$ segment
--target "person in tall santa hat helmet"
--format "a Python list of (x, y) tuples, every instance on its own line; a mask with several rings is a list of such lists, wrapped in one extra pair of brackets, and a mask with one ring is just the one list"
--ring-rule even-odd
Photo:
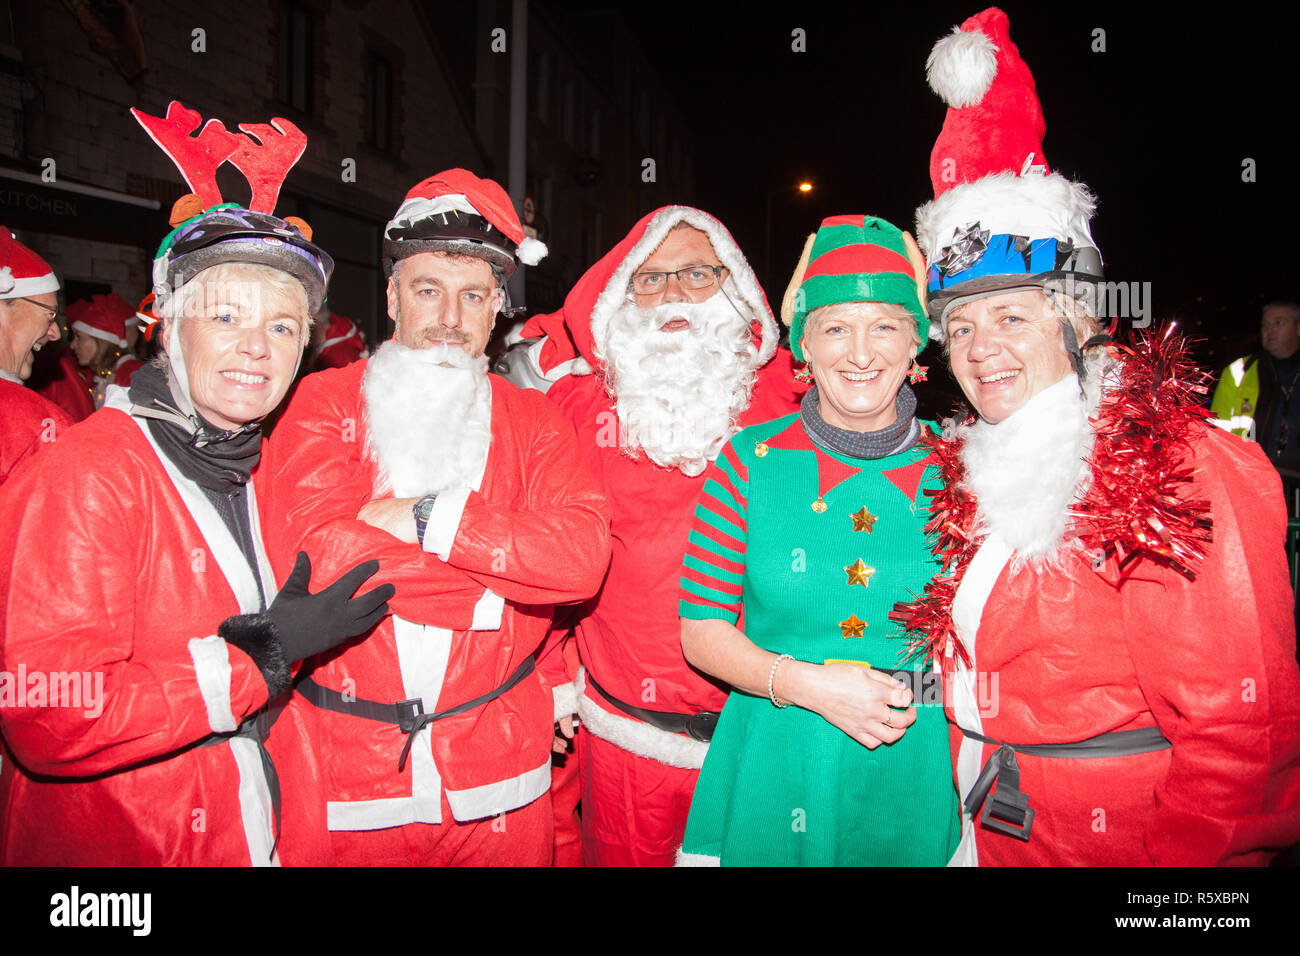
[[(263, 528), (277, 517), (261, 504), (253, 473), (261, 452), (260, 422), (284, 398), (309, 334), (311, 316), (324, 298), (332, 263), (302, 220), (280, 219), (272, 212), (280, 181), (305, 148), (306, 138), (285, 119), (231, 133), (215, 119), (202, 127), (200, 115), (173, 101), (164, 118), (132, 111), (177, 164), (195, 192), (178, 201), (153, 267), (164, 349), (157, 362), (135, 373), (129, 389), (109, 386), (104, 406), (6, 483), (0, 508), (0, 606), (4, 611), (0, 657), (10, 671), (49, 675), (49, 695), (20, 694), (0, 708), (0, 729), (10, 752), (0, 773), (0, 863), (30, 865), (271, 865), (327, 859), (321, 827), (297, 815), (318, 776), (302, 725), (283, 711), (296, 662), (367, 631), (386, 611), (391, 584), (352, 596), (376, 565), (352, 561), (332, 587), (310, 591), (311, 563), (301, 554), (278, 590), (263, 544)], [(231, 158), (254, 186), (249, 208), (220, 201), (214, 173)], [(94, 331), (103, 329), (87, 310), (77, 322)], [(56, 685), (54, 674), (79, 678)]]
[(704, 471), (737, 429), (795, 411), (804, 388), (794, 381), (791, 353), (779, 345), (779, 327), (747, 258), (721, 222), (703, 210), (678, 205), (652, 211), (580, 278), (557, 313), (531, 318), (524, 327), (530, 380), (542, 383), (577, 431), (584, 459), (599, 477), (613, 508), (614, 557), (599, 596), (576, 611), (576, 637), (582, 666), (575, 676), (574, 697), (582, 728), (577, 740), (581, 779), (581, 862), (590, 865), (671, 865), (682, 840), (695, 783), (727, 692), (687, 664), (681, 646), (677, 580)]
[(385, 229), (383, 255), (394, 335), (366, 359), (305, 377), (277, 426), (265, 464), (275, 502), (288, 502), (290, 520), (272, 550), (273, 560), (286, 561), (300, 548), (325, 570), (372, 557), (398, 589), (391, 612), (368, 639), (318, 661), (290, 708), (311, 722), (320, 737), (329, 839), (339, 864), (551, 864), (550, 771), (558, 674), (536, 659), (551, 620), (550, 606), (583, 600), (598, 590), (609, 560), (608, 512), (604, 497), (582, 461), (571, 427), (545, 397), (488, 374), (485, 352), (496, 317), (508, 304), (505, 282), (520, 263), (537, 262), (545, 248), (526, 237), (502, 187), (460, 168), (437, 173), (412, 188)]
[(935, 500), (932, 527), (945, 568), (920, 597), (895, 611), (914, 634), (914, 648), (943, 669), (956, 777), (966, 819), (954, 862), (985, 865), (1261, 865), (1300, 835), (1300, 684), (1284, 545), (1286, 518), (1278, 477), (1258, 447), (1204, 424), (1204, 376), (1191, 365), (1185, 343), (1171, 328), (1123, 344), (1100, 332), (1096, 302), (1102, 262), (1089, 228), (1095, 201), (1086, 186), (1049, 170), (1040, 145), (1045, 129), (1031, 74), (1012, 43), (1006, 14), (990, 7), (937, 43), (927, 65), (931, 85), (950, 107), (930, 162), (935, 198), (917, 211), (917, 239), (927, 256), (930, 318), (975, 414), (950, 420), (934, 449), (943, 464), (944, 492)]
[(17, 240), (8, 229), (0, 226), (0, 486), (19, 463), (53, 442), (73, 420), (57, 405), (23, 385), (31, 374), (35, 355), (45, 344), (59, 340), (58, 299), (59, 282), (49, 264)]

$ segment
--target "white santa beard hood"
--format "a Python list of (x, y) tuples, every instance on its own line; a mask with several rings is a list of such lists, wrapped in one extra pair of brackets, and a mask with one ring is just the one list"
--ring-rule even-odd
[[(459, 347), (442, 345), (426, 349), (409, 349), (392, 339), (379, 347), (368, 361), (362, 384), (367, 428), (367, 455), (380, 466), (376, 494), (392, 492), (395, 497), (406, 498), (477, 486), (484, 469), (491, 439), (491, 390), (486, 356), (468, 357)], [(454, 362), (457, 367), (442, 367), (441, 362)]]
[(607, 341), (609, 317), (628, 301), (628, 285), (632, 274), (644, 263), (678, 223), (684, 222), (707, 235), (721, 264), (727, 268), (728, 275), (721, 288), (747, 319), (760, 324), (759, 366), (766, 364), (775, 353), (779, 339), (779, 329), (755, 275), (739, 248), (716, 219), (700, 210), (683, 205), (664, 208), (649, 224), (645, 231), (613, 273), (597, 300), (590, 317), (591, 336), (596, 356), (604, 363), (603, 347)]
[(1065, 541), (1071, 507), (1086, 491), (1091, 473), (1090, 458), (1095, 436), (1088, 417), (1097, 410), (1098, 389), (1091, 388), (1087, 397), (1081, 396), (1079, 380), (1072, 371), (1057, 383), (1039, 392), (1017, 411), (996, 425), (983, 421), (946, 430), (944, 438), (965, 437), (961, 455), (966, 468), (965, 482), (978, 504), (977, 534), (997, 533), (1016, 552), (1015, 563), (1048, 561), (1056, 556)]

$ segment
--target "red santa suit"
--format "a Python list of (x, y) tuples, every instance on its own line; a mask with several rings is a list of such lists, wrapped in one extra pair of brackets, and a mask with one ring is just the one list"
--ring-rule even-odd
[[(1054, 464), (1034, 455), (1018, 459), (1015, 449), (1059, 439), (1079, 382), (1072, 376), (1039, 394), (998, 426), (998, 442), (959, 453), (964, 466), (944, 479), (952, 486), (1015, 501), (1016, 522), (989, 521), (991, 530), (970, 557), (951, 606), (951, 618), (972, 662), (946, 683), (958, 793), (966, 799), (998, 747), (970, 734), (1013, 745), (1069, 744), (1111, 733), (1157, 730), (1173, 746), (1120, 756), (1086, 757), (1016, 752), (1020, 789), (1034, 814), (1028, 840), (967, 818), (955, 862), (984, 865), (1188, 865), (1265, 864), (1273, 853), (1300, 838), (1300, 680), (1295, 659), (1293, 606), (1285, 555), (1286, 514), (1278, 476), (1257, 445), (1193, 421), (1172, 464), (1190, 465), (1192, 479), (1177, 495), (1184, 502), (1207, 501), (1213, 536), (1192, 580), (1161, 563), (1142, 559), (1121, 581), (1113, 557), (1066, 547), (1045, 565), (1025, 562), (1009, 538), (1019, 534), (1021, 547), (1039, 548), (1056, 533), (1034, 523), (1053, 509), (1036, 507), (1046, 491), (1016, 493), (1008, 462), (1017, 462), (1039, 476), (1023, 485), (1046, 484)], [(1107, 460), (1128, 461), (1097, 446), (1091, 451)], [(946, 435), (950, 440), (972, 434), (964, 427)], [(1092, 486), (1115, 479), (1092, 472)]]
[(4, 483), (12, 471), (23, 461), (57, 439), (73, 422), (63, 410), (35, 392), (0, 374), (0, 486)]
[(70, 349), (65, 349), (60, 355), (56, 367), (49, 380), (37, 390), (41, 395), (64, 410), (73, 422), (79, 422), (90, 416), (95, 410), (93, 388), (80, 369)]
[[(7, 865), (275, 865), (273, 799), (258, 742), (244, 735), (213, 742), (213, 734), (228, 734), (267, 703), (268, 687), (253, 659), (216, 635), (223, 619), (260, 610), (259, 584), (233, 537), (201, 489), (164, 458), (142, 421), (128, 415), (126, 391), (113, 389), (107, 407), (68, 433), (0, 489), (0, 610), (4, 623), (0, 669), (0, 726), (9, 749), (0, 777), (0, 860)], [(267, 746), (285, 791), (312, 774), (299, 757), (302, 731), (288, 715), (273, 726)], [(269, 603), (277, 592), (261, 546), (258, 511), (250, 509), (261, 590)]]
[(662, 730), (623, 713), (586, 682), (587, 671), (611, 695), (636, 707), (679, 714), (721, 711), (728, 692), (687, 665), (681, 650), (677, 576), (704, 475), (691, 476), (622, 451), (617, 417), (594, 346), (593, 328), (623, 302), (631, 273), (653, 253), (675, 223), (685, 221), (707, 233), (720, 262), (732, 273), (726, 290), (751, 317), (762, 366), (748, 407), (738, 421), (740, 427), (785, 415), (797, 407), (800, 396), (788, 350), (778, 348), (776, 327), (763, 292), (733, 239), (719, 222), (701, 211), (680, 206), (663, 208), (644, 217), (622, 241), (587, 271), (568, 295), (561, 312), (529, 319), (523, 337), (547, 336), (530, 350), (540, 372), (554, 382), (547, 393), (576, 428), (583, 456), (612, 504), (613, 554), (607, 578), (575, 631), (583, 667), (575, 681), (582, 727), (578, 740), (582, 779), (582, 815), (584, 864), (671, 865), (682, 839), (695, 782), (708, 745), (704, 741)]
[(370, 355), (355, 324), (347, 317), (330, 313), (330, 323), (316, 359), (316, 369), (321, 370), (328, 368), (340, 368)]
[[(473, 488), (440, 494), (420, 549), (356, 519), (360, 508), (380, 494), (381, 472), (368, 451), (367, 409), (361, 383), (372, 358), (304, 378), (277, 429), (261, 468), (272, 488), (271, 506), (285, 521), (272, 546), (273, 560), (288, 564), (299, 549), (307, 551), (318, 574), (333, 575), (369, 558), (380, 560), (377, 578), (396, 585), (389, 615), (367, 638), (317, 662), (311, 678), (324, 688), (374, 702), (391, 703), (419, 698), (426, 714), (447, 710), (493, 692), (529, 663), (546, 636), (553, 604), (582, 600), (596, 591), (609, 559), (608, 517), (604, 498), (580, 461), (571, 427), (544, 397), (491, 376), (490, 444)], [(319, 732), (330, 834), (337, 861), (344, 864), (550, 863), (551, 811), (548, 799), (554, 712), (551, 688), (539, 673), (531, 673), (499, 697), (418, 729), (401, 770), (397, 765), (409, 738), (398, 725), (319, 708), (296, 696), (289, 709), (303, 715)]]

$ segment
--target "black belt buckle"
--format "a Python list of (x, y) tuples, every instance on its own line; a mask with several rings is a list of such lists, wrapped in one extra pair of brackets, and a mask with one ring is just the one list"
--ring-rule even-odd
[(710, 742), (717, 724), (719, 713), (704, 711), (690, 716), (687, 720), (686, 733), (693, 739), (703, 742)]
[(424, 715), (422, 697), (400, 701), (394, 705), (397, 716), (397, 722), (402, 732), (409, 734), (419, 727), (420, 718)]
[[(1007, 789), (1000, 780), (997, 789), (987, 797), (980, 819), (982, 826), (1027, 842), (1030, 840), (1035, 811), (1028, 807), (1027, 797), (1024, 793), (1013, 787)], [(1004, 795), (1003, 790), (1009, 791)]]

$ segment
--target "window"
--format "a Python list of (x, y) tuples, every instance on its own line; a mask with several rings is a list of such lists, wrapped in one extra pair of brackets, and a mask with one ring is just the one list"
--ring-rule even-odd
[(314, 77), (315, 13), (305, 3), (289, 0), (283, 5), (280, 27), (279, 98), (302, 113), (312, 114), (314, 104)]
[(392, 121), (393, 113), (393, 69), (389, 59), (371, 50), (367, 59), (367, 107), (368, 139), (371, 145), (385, 151), (392, 151), (393, 141)]

